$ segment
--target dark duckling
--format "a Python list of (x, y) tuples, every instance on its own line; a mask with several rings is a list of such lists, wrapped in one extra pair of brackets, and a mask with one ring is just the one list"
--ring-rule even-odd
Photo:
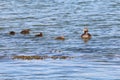
[(83, 32), (84, 30), (84, 32), (81, 36), (82, 39), (86, 42), (91, 39), (91, 35), (92, 34), (88, 33), (88, 28), (84, 28)]
[(22, 34), (29, 34), (30, 33), (30, 29), (25, 29), (20, 32)]
[(54, 39), (56, 40), (65, 40), (65, 37), (63, 36), (59, 36)]
[(35, 37), (43, 37), (43, 33), (41, 31), (40, 33), (35, 35)]
[(9, 34), (10, 35), (15, 35), (15, 32), (14, 31), (10, 31)]

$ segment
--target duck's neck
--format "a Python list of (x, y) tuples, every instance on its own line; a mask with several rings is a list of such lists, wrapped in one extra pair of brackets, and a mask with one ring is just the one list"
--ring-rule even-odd
[(88, 31), (85, 31), (84, 34), (88, 34)]

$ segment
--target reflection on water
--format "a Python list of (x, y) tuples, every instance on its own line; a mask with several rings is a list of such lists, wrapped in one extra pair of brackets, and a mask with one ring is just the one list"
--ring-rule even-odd
[[(49, 80), (88, 80), (119, 80), (120, 70), (120, 47), (119, 49), (120, 43), (120, 31), (120, 25), (119, 20), (120, 22), (119, 16), (120, 10), (119, 0), (76, 0), (78, 1), (72, 0), (42, 0), (0, 0), (0, 39), (1, 37), (0, 44), (0, 73), (0, 80), (23, 80), (21, 79), (30, 80), (39, 80), (37, 79), (44, 80), (42, 79)], [(81, 35), (83, 32), (84, 27), (88, 27), (92, 37), (86, 44), (81, 38)], [(30, 29), (30, 33), (25, 35), (21, 34), (22, 29)], [(66, 40), (54, 40), (58, 36), (64, 36)], [(41, 32), (43, 33), (43, 37), (35, 37), (36, 33), (37, 34)], [(15, 35), (9, 35), (9, 31), (15, 31)]]

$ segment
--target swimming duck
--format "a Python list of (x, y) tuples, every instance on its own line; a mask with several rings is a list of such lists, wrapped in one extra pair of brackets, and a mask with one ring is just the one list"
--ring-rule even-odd
[(59, 36), (54, 39), (58, 40), (65, 40), (65, 37), (63, 36)]
[(83, 32), (84, 30), (84, 32), (81, 36), (81, 37), (83, 40), (87, 40), (91, 39), (91, 35), (92, 34), (88, 33), (88, 28), (84, 28)]
[(20, 32), (22, 34), (29, 34), (30, 33), (30, 29), (25, 29)]
[(41, 31), (40, 33), (35, 35), (35, 37), (43, 37), (43, 33)]
[(15, 32), (14, 31), (10, 31), (9, 34), (11, 35), (15, 35)]

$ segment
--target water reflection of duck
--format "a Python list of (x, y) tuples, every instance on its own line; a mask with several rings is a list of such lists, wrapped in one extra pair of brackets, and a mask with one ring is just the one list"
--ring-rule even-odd
[(63, 36), (59, 36), (54, 39), (58, 40), (65, 40), (65, 37)]
[(30, 29), (25, 29), (20, 32), (22, 34), (29, 34), (30, 33)]
[(35, 35), (35, 37), (43, 37), (43, 33), (41, 31), (40, 33)]
[(81, 36), (82, 39), (86, 42), (91, 39), (91, 35), (92, 34), (88, 33), (88, 28), (84, 28), (83, 32), (84, 30), (84, 32)]
[(11, 35), (15, 35), (15, 32), (14, 31), (10, 31), (9, 34)]

